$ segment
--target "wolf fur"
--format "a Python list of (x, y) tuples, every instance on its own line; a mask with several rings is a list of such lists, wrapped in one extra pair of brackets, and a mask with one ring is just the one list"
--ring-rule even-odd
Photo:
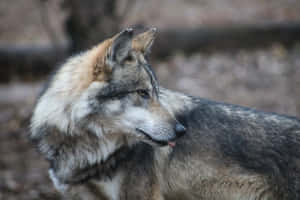
[(131, 199), (144, 199), (161, 200), (166, 199), (239, 200), (287, 200), (300, 199), (300, 159), (300, 119), (271, 113), (267, 113), (244, 107), (216, 102), (189, 96), (159, 87), (155, 75), (146, 58), (154, 39), (155, 28), (135, 36), (129, 28), (80, 55), (71, 58), (56, 73), (39, 99), (31, 121), (31, 139), (50, 164), (49, 174), (56, 188), (67, 197), (87, 199)]

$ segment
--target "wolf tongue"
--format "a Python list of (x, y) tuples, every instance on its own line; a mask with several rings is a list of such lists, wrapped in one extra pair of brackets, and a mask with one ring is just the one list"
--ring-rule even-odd
[(168, 144), (170, 147), (175, 147), (176, 143), (177, 142), (173, 142), (169, 141)]

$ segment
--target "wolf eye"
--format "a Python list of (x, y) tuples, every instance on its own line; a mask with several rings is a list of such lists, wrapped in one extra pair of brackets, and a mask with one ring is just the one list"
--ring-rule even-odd
[(145, 99), (149, 99), (150, 97), (150, 95), (148, 91), (146, 90), (138, 90), (137, 93), (139, 96)]

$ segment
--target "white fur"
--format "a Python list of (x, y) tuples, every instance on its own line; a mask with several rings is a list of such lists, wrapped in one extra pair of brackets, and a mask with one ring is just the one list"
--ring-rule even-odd
[(58, 88), (49, 88), (45, 94), (41, 97), (35, 109), (31, 123), (33, 137), (35, 133), (34, 131), (38, 126), (43, 124), (52, 125), (59, 129), (60, 131), (71, 134), (77, 133), (73, 131), (76, 123), (81, 121), (85, 117), (92, 112), (91, 107), (90, 109), (88, 98), (95, 96), (100, 89), (106, 84), (98, 82), (94, 82), (80, 95), (67, 95), (63, 93), (59, 93)]
[(55, 189), (62, 193), (64, 193), (69, 189), (69, 185), (68, 184), (64, 184), (59, 181), (54, 173), (52, 169), (51, 169), (48, 171), (49, 175), (49, 176), (54, 185)]
[(154, 119), (155, 121), (155, 118), (152, 113), (145, 109), (137, 107), (133, 107), (126, 110), (126, 111), (122, 116), (122, 122), (125, 126), (132, 127), (136, 127), (146, 122), (150, 125), (148, 126), (154, 126), (155, 124)]
[(114, 100), (110, 101), (106, 106), (106, 109), (109, 110), (110, 113), (118, 113), (121, 109), (121, 102), (118, 100)]
[(106, 196), (111, 200), (119, 200), (120, 198), (120, 186), (121, 186), (124, 175), (122, 173), (118, 173), (110, 180), (100, 182), (100, 188), (101, 186)]
[(55, 125), (59, 130), (67, 132), (67, 130), (70, 124), (70, 120), (68, 116), (67, 104), (68, 106), (69, 102), (64, 98), (60, 98), (59, 96), (53, 95), (48, 93), (41, 97), (41, 98), (35, 109), (31, 123), (32, 129), (33, 130), (32, 135), (37, 134), (33, 131), (39, 126), (44, 124), (51, 125)]
[(98, 124), (98, 123), (91, 121), (87, 126), (87, 127), (91, 132), (95, 134), (100, 138), (104, 136), (103, 130), (101, 126), (101, 125)]

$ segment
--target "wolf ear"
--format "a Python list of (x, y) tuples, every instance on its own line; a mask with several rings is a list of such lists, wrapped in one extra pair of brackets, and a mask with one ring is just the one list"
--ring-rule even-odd
[(149, 53), (156, 35), (157, 29), (155, 28), (151, 28), (147, 31), (139, 34), (133, 39), (132, 44), (133, 49), (140, 51), (145, 55)]
[(107, 56), (109, 60), (108, 61), (121, 63), (128, 55), (132, 48), (133, 29), (129, 28), (126, 29), (115, 36), (111, 39), (113, 40), (108, 52)]

